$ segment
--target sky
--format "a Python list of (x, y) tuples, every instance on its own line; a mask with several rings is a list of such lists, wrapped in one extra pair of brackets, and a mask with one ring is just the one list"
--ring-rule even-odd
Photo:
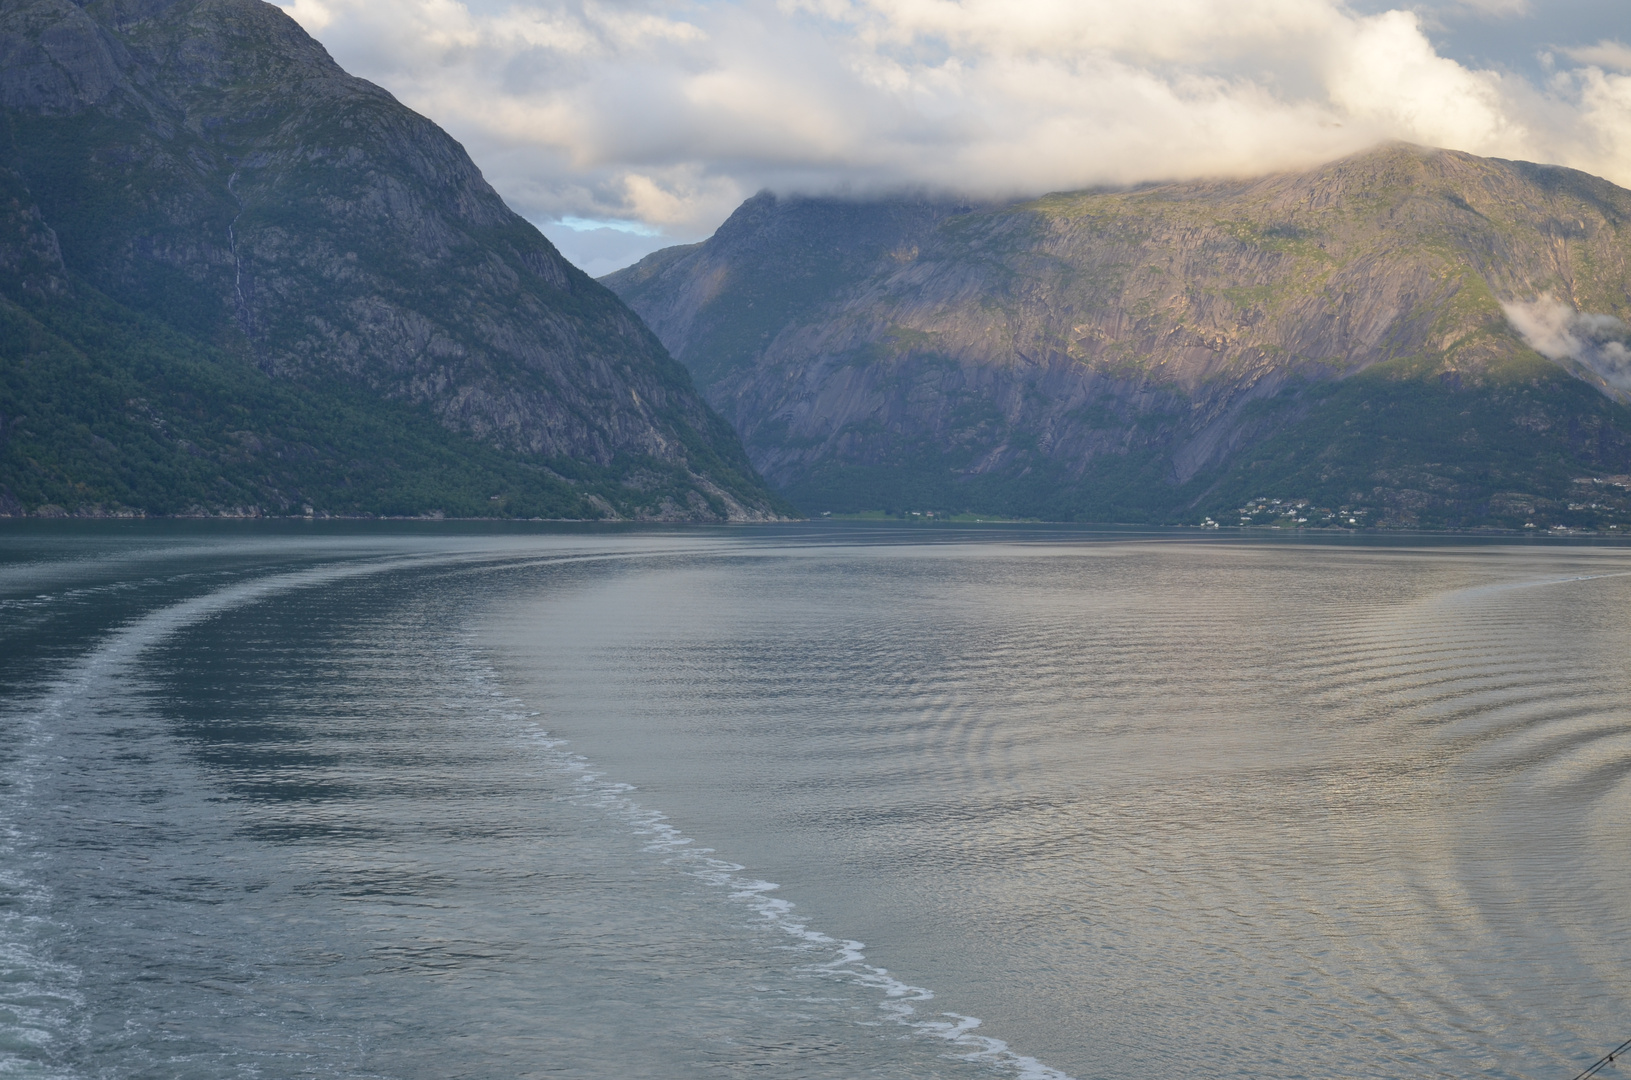
[(1631, 187), (1631, 0), (1433, 0), (1410, 7), (1364, 0), (278, 0), (348, 70), (381, 85), (459, 139), (506, 202), (542, 229), (571, 260), (597, 277), (662, 247), (703, 239), (754, 192), (871, 195), (906, 191), (991, 198), (1203, 176), (1239, 176), (1309, 166), (1391, 139), (1576, 167)]

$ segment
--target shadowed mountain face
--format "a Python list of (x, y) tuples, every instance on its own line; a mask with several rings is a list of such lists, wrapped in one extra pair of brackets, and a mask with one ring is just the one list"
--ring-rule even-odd
[[(521, 512), (511, 494), (528, 486), (527, 507), (578, 515), (752, 520), (781, 507), (753, 473), (733, 433), (695, 392), (688, 374), (614, 295), (565, 262), (541, 233), (507, 208), (454, 140), (377, 87), (348, 75), (278, 7), (252, 0), (7, 0), (0, 4), (0, 156), (14, 228), (0, 238), (0, 269), (59, 263), (51, 289), (31, 287), (14, 271), (6, 315), (93, 365), (146, 404), (76, 419), (104, 442), (140, 407), (158, 411), (158, 427), (189, 426), (193, 451), (219, 463), (254, 461), (217, 491), (188, 489), (182, 502), (206, 509), (247, 502), (278, 513), (314, 500), (335, 511), (368, 509), (367, 487), (402, 489), (393, 506), (428, 511), (481, 487), (477, 502), (457, 508)], [(11, 349), (6, 424), (33, 437), (33, 457), (4, 459), (12, 503), (97, 498), (114, 506), (174, 509), (177, 492), (150, 491), (112, 474), (81, 475), (82, 446), (48, 446), (39, 421), (59, 401)], [(266, 417), (267, 400), (219, 431), (175, 397), (200, 378), (221, 401), (246, 393), (278, 397), (293, 424)], [(133, 370), (129, 356), (144, 349), (212, 365), (145, 392), (155, 373)], [(416, 449), (392, 463), (373, 460), (355, 422), (413, 431)], [(434, 458), (446, 481), (443, 494), (409, 493), (417, 467)], [(139, 324), (97, 344), (75, 329), (88, 319)], [(329, 464), (291, 471), (276, 463), (302, 458)], [(461, 480), (460, 458), (487, 463)], [(336, 481), (346, 470), (371, 480)], [(164, 458), (162, 440), (143, 451)]]
[[(754, 197), (705, 244), (664, 251), (605, 279), (695, 373), (709, 400), (735, 424), (760, 471), (809, 511), (895, 507), (1111, 520), (1192, 520), (1236, 511), (1257, 494), (1356, 520), (1397, 524), (1611, 524), (1623, 517), (1623, 490), (1576, 489), (1583, 476), (1631, 473), (1631, 425), (1621, 319), (1631, 313), (1631, 193), (1576, 171), (1393, 145), (1297, 175), (1057, 195), (1001, 208)], [(1595, 333), (1590, 349), (1569, 345), (1571, 325)]]

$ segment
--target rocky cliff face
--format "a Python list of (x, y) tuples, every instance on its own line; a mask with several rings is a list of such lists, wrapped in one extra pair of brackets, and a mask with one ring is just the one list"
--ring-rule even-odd
[(564, 261), (543, 236), (506, 207), (455, 141), (377, 87), (348, 75), (280, 9), (257, 0), (5, 0), (0, 5), (0, 163), (11, 170), (15, 201), (51, 230), (66, 269), (92, 291), (276, 378), (308, 388), (341, 387), (434, 417), (444, 428), (488, 448), (552, 467), (569, 479), (585, 468), (613, 485), (591, 501), (604, 513), (662, 517), (753, 519), (775, 514), (779, 505), (758, 480), (731, 431), (696, 394), (688, 374), (615, 296)]
[[(763, 474), (811, 509), (904, 505), (1069, 517), (1178, 518), (1231, 508), (1263, 483), (1297, 488), (1276, 493), (1370, 507), (1374, 521), (1514, 524), (1489, 501), (1514, 487), (1562, 506), (1570, 469), (1627, 472), (1631, 414), (1613, 400), (1622, 385), (1579, 363), (1568, 374), (1540, 358), (1510, 325), (1500, 301), (1546, 298), (1611, 328), (1631, 311), (1631, 193), (1578, 172), (1394, 144), (1299, 175), (1048, 196), (1028, 203), (984, 208), (755, 197), (706, 244), (663, 252), (606, 279), (696, 373), (710, 400), (733, 421)], [(1430, 422), (1457, 452), (1426, 446), (1414, 408), (1454, 410)], [(1380, 410), (1364, 402), (1401, 379), (1420, 391)], [(1478, 447), (1511, 449), (1529, 447), (1496, 469)], [(1550, 418), (1526, 427), (1518, 419), (1538, 410)], [(1371, 444), (1339, 437), (1363, 429)], [(847, 262), (821, 256), (842, 247)]]

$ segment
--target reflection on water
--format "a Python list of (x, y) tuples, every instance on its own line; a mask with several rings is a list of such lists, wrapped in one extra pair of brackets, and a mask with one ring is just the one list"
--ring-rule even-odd
[(1043, 533), (792, 529), (644, 533), (435, 530), (190, 530), (161, 528), (0, 533), (0, 687), (0, 1071), (43, 1076), (878, 1076), (1568, 1076), (1631, 1032), (1631, 900), (1627, 900), (1631, 560), (1621, 548), (1272, 544)]

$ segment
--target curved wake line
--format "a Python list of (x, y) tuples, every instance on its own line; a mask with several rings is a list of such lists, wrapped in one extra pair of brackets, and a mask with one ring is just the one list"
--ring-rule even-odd
[[(801, 948), (828, 953), (828, 958), (804, 965), (800, 970), (814, 976), (835, 978), (879, 991), (883, 997), (879, 1007), (889, 1019), (922, 1035), (945, 1040), (962, 1051), (956, 1057), (1009, 1070), (1019, 1080), (1073, 1080), (1068, 1074), (1013, 1050), (1003, 1040), (975, 1033), (982, 1020), (948, 1011), (931, 1016), (919, 1015), (918, 1006), (933, 999), (932, 990), (902, 982), (886, 969), (867, 963), (863, 942), (837, 939), (813, 928), (796, 914), (793, 902), (770, 895), (780, 888), (778, 884), (742, 876), (745, 866), (716, 858), (714, 849), (696, 846), (696, 841), (669, 824), (667, 814), (645, 807), (630, 797), (634, 786), (606, 779), (586, 757), (569, 751), (569, 740), (553, 737), (541, 725), (531, 724), (531, 737), (552, 756), (559, 771), (573, 775), (580, 793), (567, 797), (591, 805), (627, 823), (636, 834), (651, 837), (644, 849), (711, 886), (725, 891), (729, 900), (747, 906), (765, 922), (799, 941)], [(522, 721), (538, 714), (513, 713), (507, 718)], [(522, 701), (512, 699), (508, 704), (524, 707)]]
[(50, 942), (71, 930), (53, 918), (51, 889), (22, 870), (39, 841), (26, 827), (36, 787), (62, 723), (103, 684), (118, 677), (146, 651), (168, 637), (206, 619), (279, 594), (397, 570), (428, 569), (486, 562), (500, 568), (614, 560), (674, 554), (670, 552), (588, 552), (543, 554), (501, 548), (353, 559), (240, 581), (142, 615), (106, 634), (41, 692), (1, 712), (15, 755), (0, 774), (0, 1077), (71, 1078), (81, 1074), (50, 1064), (52, 1046), (81, 1025), (74, 1018), (86, 1008), (79, 969), (54, 959)]
[(34, 796), (37, 775), (46, 762), (60, 724), (75, 706), (93, 695), (98, 685), (116, 677), (147, 649), (180, 630), (209, 617), (275, 594), (411, 565), (419, 560), (393, 559), (385, 562), (319, 567), (237, 583), (154, 611), (112, 631), (27, 704), (7, 711), (17, 755), (0, 777), (0, 894), (7, 902), (0, 928), (0, 1035), (11, 1045), (0, 1051), (0, 1076), (73, 1077), (78, 1073), (49, 1065), (52, 1045), (80, 1026), (74, 1019), (87, 1005), (79, 988), (82, 972), (53, 958), (50, 941), (69, 930), (50, 914), (53, 898), (50, 888), (19, 871), (38, 842), (23, 825)]
[[(0, 972), (8, 986), (0, 996), (0, 1029), (15, 1049), (0, 1050), (0, 1075), (72, 1078), (81, 1074), (49, 1064), (51, 1044), (81, 1025), (73, 1018), (86, 1007), (78, 970), (52, 959), (43, 940), (65, 929), (50, 917), (50, 889), (14, 871), (32, 840), (22, 823), (58, 722), (157, 643), (208, 618), (284, 593), (392, 571), (486, 562), (512, 567), (700, 554), (697, 550), (535, 555), (511, 549), (403, 556), (323, 565), (237, 583), (151, 612), (112, 631), (27, 704), (6, 711), (15, 726), (17, 756), (5, 771), (0, 816), (0, 890), (14, 904), (0, 922)], [(716, 889), (800, 943), (798, 947), (827, 954), (800, 969), (813, 976), (836, 978), (880, 992), (880, 1008), (889, 1019), (923, 1036), (942, 1039), (957, 1049), (959, 1058), (1008, 1070), (1018, 1080), (1073, 1080), (1069, 1075), (1010, 1049), (1005, 1041), (976, 1033), (982, 1020), (954, 1013), (920, 1014), (918, 1008), (935, 997), (930, 990), (903, 982), (866, 960), (863, 943), (835, 938), (812, 928), (794, 913), (794, 903), (772, 895), (780, 886), (740, 875), (746, 867), (720, 859), (669, 824), (666, 814), (646, 808), (628, 796), (635, 788), (605, 779), (587, 759), (566, 749), (567, 743), (533, 724), (534, 735), (561, 771), (572, 774), (580, 793), (572, 796), (622, 820), (637, 834), (651, 837), (645, 849)]]
[(165, 638), (204, 619), (288, 591), (403, 569), (430, 569), (443, 566), (486, 562), (512, 567), (624, 560), (695, 552), (627, 552), (530, 555), (519, 551), (498, 549), (400, 556), (324, 564), (304, 570), (270, 575), (228, 586), (154, 611), (116, 629), (83, 656), (30, 705), (18, 710), (24, 723), (37, 728), (46, 717), (59, 716), (69, 704), (84, 697), (98, 680), (111, 675)]

